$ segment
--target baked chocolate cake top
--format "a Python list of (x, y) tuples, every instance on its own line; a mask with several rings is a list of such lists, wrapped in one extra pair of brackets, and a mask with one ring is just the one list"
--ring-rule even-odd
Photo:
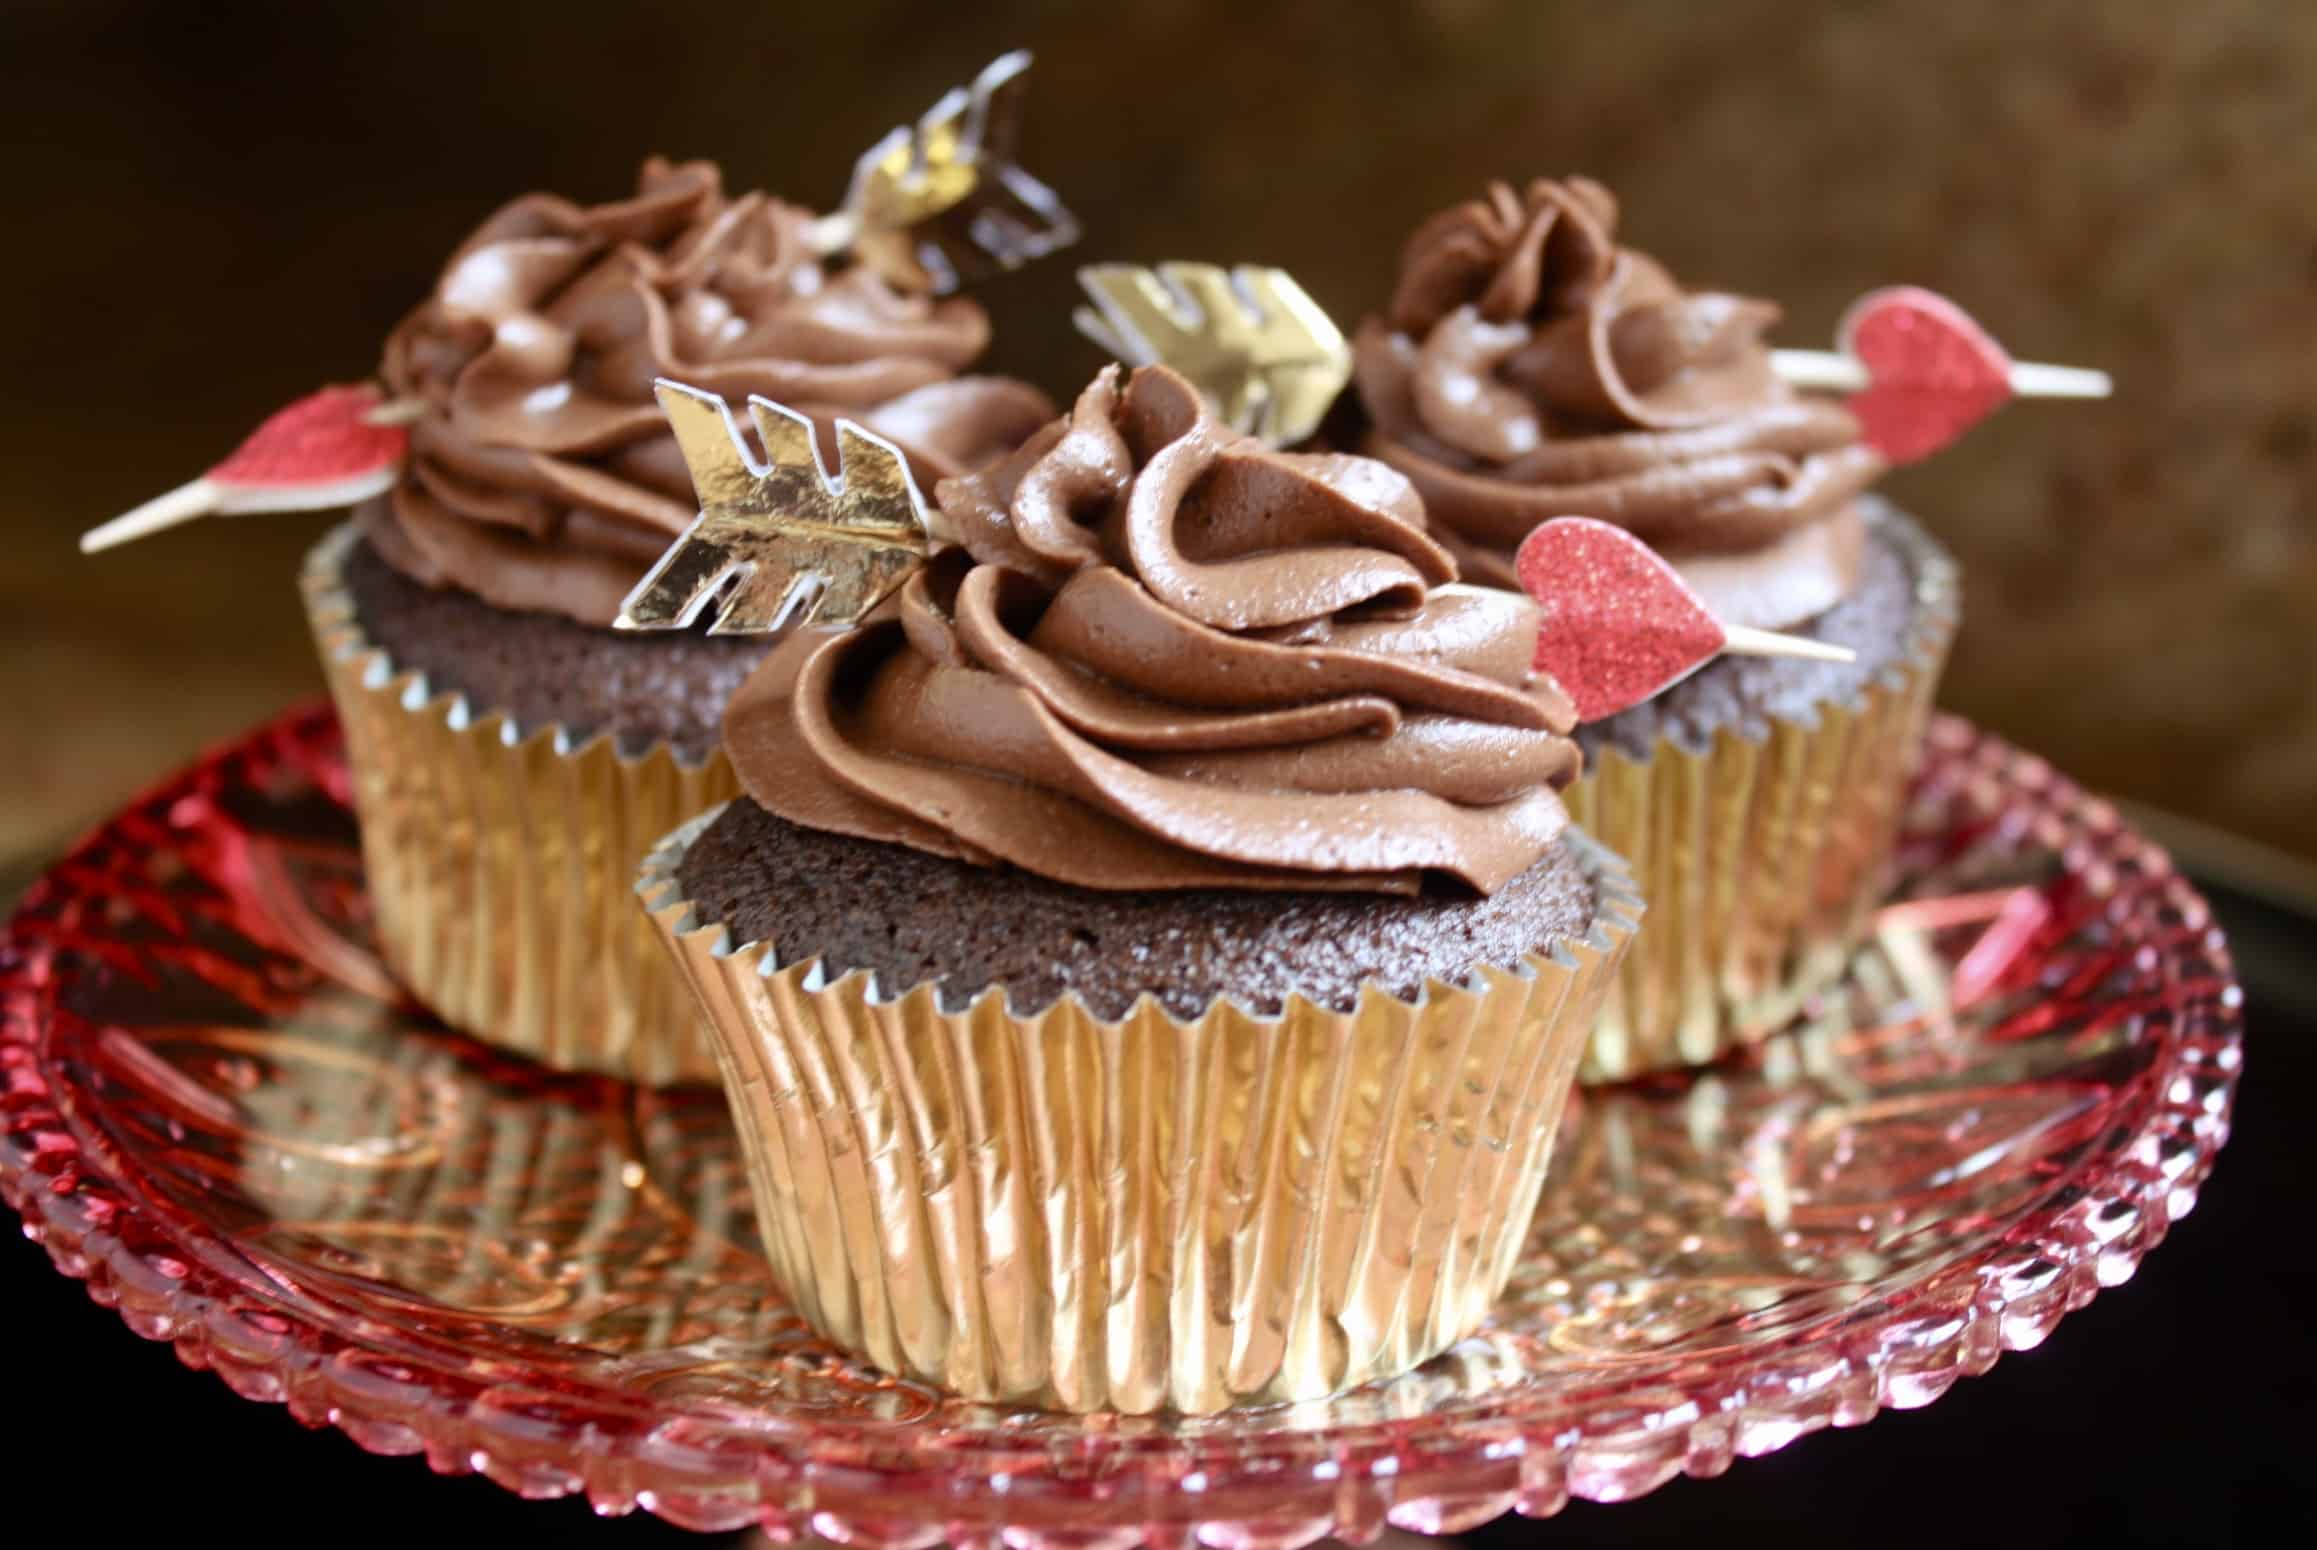
[(1628, 529), (1675, 564), (1723, 623), (1781, 630), (1825, 612), (1858, 584), (1865, 543), (1855, 498), (1886, 466), (1841, 404), (1796, 393), (1777, 378), (1761, 336), (1779, 315), (1772, 303), (1716, 292), (1684, 291), (1655, 260), (1616, 244), (1616, 200), (1599, 183), (1574, 178), (1490, 187), (1487, 197), (1437, 214), (1412, 235), (1387, 312), (1364, 321), (1355, 338), (1356, 380), (1368, 423), (1362, 449), (1407, 473), (1423, 496), (1432, 527), (1472, 580), (1514, 588), (1513, 554), (1532, 529), (1555, 516), (1591, 516)]
[(724, 704), (770, 647), (762, 638), (710, 636), (701, 631), (636, 634), (596, 628), (551, 613), (503, 611), (458, 588), (425, 586), (395, 569), (365, 540), (349, 547), (341, 575), (359, 630), (401, 670), (423, 671), (432, 693), (463, 693), (476, 714), (506, 714), (524, 732), (560, 725), (579, 743), (608, 732), (621, 753), (636, 757), (663, 743), (688, 764), (705, 763), (717, 745)]
[(1220, 997), (1258, 1014), (1275, 1015), (1291, 993), (1336, 1010), (1351, 1010), (1365, 985), (1412, 1000), (1430, 979), (1468, 985), (1478, 964), (1516, 969), (1528, 955), (1584, 935), (1595, 919), (1597, 890), (1575, 846), (1556, 844), (1490, 896), (1459, 888), (1401, 895), (1221, 888), (1123, 892), (1080, 889), (1022, 872), (794, 825), (744, 799), (734, 802), (693, 841), (676, 868), (676, 881), (698, 924), (726, 926), (734, 945), (763, 941), (818, 959), (831, 978), (856, 970), (872, 972), (887, 996), (931, 982), (952, 1010), (992, 985), (1002, 986), (1016, 1015), (1033, 1015), (1073, 992), (1101, 1019), (1121, 1018), (1147, 992), (1175, 1017), (1197, 1017)]
[(759, 192), (729, 197), (713, 164), (647, 161), (633, 198), (587, 207), (547, 193), (521, 196), (494, 214), (453, 254), (433, 293), (389, 337), (380, 371), (394, 397), (423, 402), (402, 481), (362, 515), (367, 536), (394, 568), (429, 586), (457, 586), (503, 609), (544, 611), (604, 628), (625, 595), (696, 512), (689, 478), (652, 392), (663, 375), (730, 396), (763, 394), (812, 416), (826, 429), (840, 413), (897, 442), (926, 479), (976, 467), (1013, 448), (1054, 413), (1045, 395), (1019, 381), (958, 375), (988, 344), (988, 318), (974, 302), (902, 292), (865, 264), (831, 267), (809, 242), (810, 214)]
[(1137, 371), (1124, 387), (1111, 367), (1057, 420), (1002, 463), (939, 486), (940, 519), (956, 541), (857, 629), (792, 634), (741, 688), (725, 716), (725, 747), (752, 798), (793, 823), (982, 863), (1004, 862), (1057, 882), (1104, 890), (1243, 888), (1418, 893), (1431, 881), (1492, 893), (1537, 863), (1567, 823), (1557, 793), (1580, 768), (1567, 697), (1532, 667), (1539, 613), (1525, 595), (1457, 584), (1455, 561), (1424, 533), (1422, 509), (1407, 479), (1368, 458), (1278, 452), (1220, 425), (1184, 379), (1159, 367)]

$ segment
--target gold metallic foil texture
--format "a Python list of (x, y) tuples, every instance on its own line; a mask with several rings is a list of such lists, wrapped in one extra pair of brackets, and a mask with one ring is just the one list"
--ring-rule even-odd
[(713, 814), (680, 827), (646, 862), (638, 893), (708, 1011), (773, 1271), (801, 1314), (825, 1337), (885, 1369), (976, 1399), (1076, 1411), (1208, 1413), (1243, 1404), (1313, 1398), (1410, 1370), (1475, 1330), (1503, 1286), (1535, 1206), (1579, 1057), (1641, 907), (1616, 859), (1574, 833), (1598, 889), (1591, 926), (1508, 969), (1478, 968), (1469, 987), (1430, 982), (1413, 1002), (1369, 986), (1349, 1013), (1291, 998), (1280, 1015), (1257, 1015), (1225, 999), (1185, 1021), (1146, 998), (1119, 1022), (1097, 1020), (1073, 995), (1034, 1015), (1014, 1015), (997, 987), (952, 1010), (924, 983), (889, 998), (861, 971), (830, 980), (817, 957), (781, 961), (767, 942), (733, 946), (724, 925), (699, 919), (675, 880), (679, 859)]
[(1129, 367), (1163, 363), (1189, 380), (1225, 424), (1280, 448), (1300, 443), (1315, 432), (1352, 375), (1352, 349), (1332, 319), (1286, 271), (1247, 264), (1230, 269), (1207, 263), (1171, 262), (1152, 267), (1102, 263), (1080, 269), (1078, 279), (1092, 304), (1073, 312), (1080, 332)]
[(1580, 1077), (1590, 1084), (1711, 1062), (1775, 1030), (1842, 973), (1884, 886), (1899, 813), (1917, 764), (1936, 685), (1960, 615), (1959, 575), (1955, 563), (1926, 538), (1909, 545), (1915, 573), (1915, 615), (1901, 658), (1849, 702), (1821, 701), (1808, 719), (1773, 719), (1761, 737), (1724, 729), (1701, 751), (1661, 739), (1642, 760), (1607, 748), (1564, 797), (1577, 824), (1627, 861), (1650, 913), (1611, 987)]
[(379, 943), (388, 966), (419, 1001), (460, 1031), (556, 1067), (609, 1074), (648, 1084), (716, 1080), (718, 1069), (692, 998), (647, 923), (638, 920), (631, 894), (637, 859), (674, 824), (738, 793), (737, 783), (721, 751), (696, 768), (662, 745), (636, 757), (621, 755), (607, 734), (580, 743), (558, 726), (518, 730), (504, 713), (478, 713), (459, 694), (437, 693), (363, 637), (341, 575), (356, 532), (350, 523), (331, 532), (309, 556), (302, 579), (308, 612), (343, 729)]

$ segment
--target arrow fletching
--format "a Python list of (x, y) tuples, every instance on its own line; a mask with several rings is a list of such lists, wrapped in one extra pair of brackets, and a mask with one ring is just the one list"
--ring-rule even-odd
[(831, 234), (899, 286), (945, 294), (969, 282), (1021, 266), (1078, 240), (1080, 225), (1056, 193), (1015, 161), (1031, 54), (1015, 50), (990, 63), (967, 87), (950, 89), (913, 126), (896, 127), (861, 156)]
[(1194, 383), (1226, 423), (1278, 447), (1300, 442), (1315, 430), (1351, 375), (1351, 353), (1344, 336), (1322, 308), (1283, 270), (1246, 265), (1229, 270), (1213, 264), (1174, 262), (1157, 266), (1097, 265), (1080, 269), (1079, 280), (1093, 305), (1075, 310), (1074, 322), (1089, 339), (1128, 365), (1166, 364)]
[(694, 482), (700, 515), (627, 597), (615, 625), (624, 630), (688, 628), (713, 605), (710, 635), (757, 634), (813, 623), (848, 624), (868, 613), (921, 565), (930, 546), (927, 510), (899, 448), (847, 419), (836, 422), (839, 468), (833, 476), (821, 467), (812, 421), (788, 407), (754, 396), (746, 404), (765, 456), (759, 463), (722, 397), (662, 379), (656, 391)]

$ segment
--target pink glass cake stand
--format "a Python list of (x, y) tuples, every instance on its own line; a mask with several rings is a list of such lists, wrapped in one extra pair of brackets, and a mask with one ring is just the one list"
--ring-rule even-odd
[(1746, 1058), (1703, 1075), (1584, 1095), (1574, 1107), (1521, 1266), (1489, 1329), (1410, 1377), (1326, 1401), (1202, 1420), (1075, 1418), (980, 1407), (877, 1374), (820, 1344), (782, 1304), (755, 1249), (743, 1174), (718, 1097), (555, 1075), (446, 1034), (398, 998), (373, 954), (335, 723), (317, 710), (285, 717), (162, 786), (97, 831), (33, 889), (0, 947), (0, 1189), (56, 1261), (137, 1331), (304, 1421), (538, 1497), (583, 1492), (601, 1510), (891, 1547), (955, 1543), (1116, 1550), (1140, 1544), (1283, 1550), (1331, 1533), (1359, 1543), (1389, 1525), (1437, 1534), (1582, 1498), (1621, 1500), (1888, 1408), (1924, 1405), (2127, 1276), (2188, 1208), (2226, 1134), (2240, 1055), (2239, 993), (2208, 909), (2158, 850), (2048, 767), (1954, 721), (1941, 722), (1907, 821), (1900, 882), (1844, 985)]

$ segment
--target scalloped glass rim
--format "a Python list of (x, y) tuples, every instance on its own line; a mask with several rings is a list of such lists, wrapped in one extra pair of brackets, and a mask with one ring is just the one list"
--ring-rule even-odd
[[(2078, 905), (2068, 937), (2011, 975), (2029, 994), (1990, 1035), (2026, 1058), (2092, 1031), (2131, 1059), (2074, 1151), (2039, 1156), (2031, 1196), (1980, 1237), (1905, 1268), (1902, 1284), (1853, 1299), (1802, 1299), (1761, 1328), (1702, 1347), (1571, 1353), (1507, 1322), (1409, 1378), (1333, 1401), (1197, 1421), (1084, 1420), (974, 1408), (883, 1378), (785, 1335), (755, 1354), (799, 1402), (751, 1408), (654, 1387), (649, 1355), (600, 1364), (622, 1378), (520, 1375), (501, 1351), (482, 1374), (471, 1349), (417, 1318), (391, 1330), (339, 1302), (328, 1276), (298, 1283), (140, 1173), (139, 1161), (88, 1122), (92, 1101), (54, 1050), (56, 963), (76, 952), (150, 963), (221, 920), (183, 915), (142, 869), (200, 835), (216, 842), (208, 864), (246, 868), (251, 848), (226, 814), (271, 803), (343, 806), (345, 781), (333, 720), (317, 708), (288, 715), (161, 785), (85, 840), (29, 894), (0, 949), (0, 1192), (58, 1264), (137, 1331), (310, 1425), (334, 1424), (372, 1452), (423, 1453), (440, 1472), (478, 1471), (527, 1496), (584, 1493), (604, 1513), (643, 1508), (690, 1528), (813, 1531), (844, 1543), (918, 1547), (941, 1541), (1123, 1550), (1135, 1544), (1289, 1547), (1332, 1534), (1360, 1543), (1390, 1524), (1424, 1533), (1456, 1532), (1508, 1511), (1547, 1516), (1573, 1496), (1610, 1502), (1640, 1496), (1680, 1472), (1705, 1477), (1820, 1428), (1932, 1402), (1959, 1378), (2039, 1343), (2065, 1314), (2126, 1277), (2185, 1211), (2224, 1140), (2241, 1056), (2241, 996), (2210, 913), (2164, 855), (2048, 766), (1950, 718), (1936, 722), (1902, 854), (1918, 892), (1969, 884), (1964, 858), (2043, 876)], [(1573, 1268), (1549, 1192), (1515, 1296), (1526, 1309), (1561, 1307)], [(545, 1075), (467, 1045), (460, 1057), (483, 1075), (584, 1098), (609, 1084)], [(1740, 1084), (1814, 1057), (1807, 1028), (1697, 1088)], [(1587, 1112), (1695, 1101), (1662, 1080), (1597, 1101)], [(331, 965), (339, 984), (384, 989), (352, 960)], [(1909, 1059), (1939, 1056), (1936, 1032), (1918, 1033)], [(2059, 1030), (2037, 998), (2078, 1018)], [(256, 993), (293, 1000), (297, 989), (264, 982)]]

